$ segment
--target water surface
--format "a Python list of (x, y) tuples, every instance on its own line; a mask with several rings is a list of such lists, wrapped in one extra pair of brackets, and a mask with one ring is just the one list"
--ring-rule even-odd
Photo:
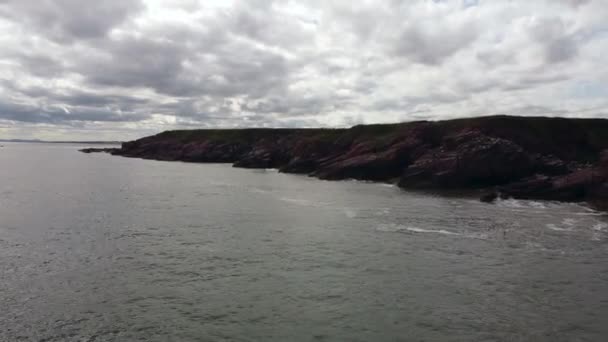
[(392, 186), (348, 181), (329, 182), (267, 170), (234, 169), (229, 166), (147, 161), (100, 154), (81, 154), (74, 145), (4, 144), (0, 157), (0, 341), (508, 341), (604, 341), (608, 339), (608, 217), (579, 205), (524, 201), (504, 201), (492, 206), (473, 199), (449, 198), (406, 192)]

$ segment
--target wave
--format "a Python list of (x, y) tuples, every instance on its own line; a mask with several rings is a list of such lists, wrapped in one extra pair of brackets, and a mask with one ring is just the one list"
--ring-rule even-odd
[(526, 208), (543, 209), (547, 209), (547, 203), (540, 202), (538, 201), (528, 200), (506, 199), (499, 199), (497, 202), (498, 205), (502, 207), (513, 208)]
[(259, 188), (255, 187), (251, 187), (253, 188), (249, 188), (248, 191), (252, 193), (267, 194), (272, 192), (272, 191)]
[(390, 183), (383, 183), (379, 182), (381, 183), (375, 183), (379, 186), (383, 187), (396, 188), (397, 186), (396, 184)]
[(316, 201), (304, 199), (297, 198), (283, 197), (279, 197), (278, 199), (284, 202), (290, 203), (302, 206), (311, 207), (321, 207), (326, 206), (331, 204), (327, 202)]
[(413, 226), (394, 224), (381, 224), (376, 227), (376, 231), (393, 233), (402, 232), (407, 232), (417, 234), (437, 234), (441, 235), (472, 239), (483, 240), (487, 240), (491, 237), (486, 233), (473, 233), (465, 232), (463, 233), (451, 231), (443, 229), (426, 229)]
[(589, 212), (583, 212), (573, 213), (574, 215), (581, 216), (606, 216), (606, 213), (598, 212), (593, 212), (587, 211)]
[(377, 216), (382, 216), (390, 214), (391, 210), (391, 208), (379, 208), (376, 213)]
[(445, 230), (438, 230), (424, 229), (416, 227), (394, 224), (382, 224), (376, 227), (377, 231), (387, 232), (391, 232), (408, 231), (418, 233), (431, 233), (447, 235), (463, 235), (461, 234)]
[[(559, 225), (551, 223), (544, 225), (549, 229), (556, 231), (573, 231), (577, 228), (577, 224), (579, 220), (571, 218), (564, 218)], [(608, 228), (608, 223), (595, 221), (597, 222), (589, 228), (594, 231), (600, 232)]]
[(565, 218), (564, 220), (563, 218), (562, 224), (570, 227), (574, 226), (577, 221), (577, 220), (570, 218)]
[(448, 235), (463, 235), (461, 234), (445, 230), (435, 230), (425, 229), (414, 227), (406, 227), (406, 230), (418, 233), (432, 233)]
[(570, 228), (563, 228), (558, 226), (554, 224), (546, 224), (545, 226), (549, 229), (555, 231), (571, 231), (574, 229)]

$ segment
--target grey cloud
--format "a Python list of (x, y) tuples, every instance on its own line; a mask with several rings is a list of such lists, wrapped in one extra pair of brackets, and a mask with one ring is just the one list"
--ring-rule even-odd
[(544, 18), (535, 23), (530, 30), (531, 37), (537, 42), (542, 45), (546, 61), (549, 63), (559, 63), (570, 59), (577, 55), (578, 49), (578, 45), (575, 37), (571, 34), (567, 32), (566, 24), (559, 18)]
[[(211, 95), (220, 96), (234, 96), (246, 93), (254, 97), (262, 97), (266, 92), (285, 87), (286, 78), (289, 71), (283, 57), (267, 50), (263, 50), (230, 36), (213, 31), (195, 31), (184, 28), (168, 27), (162, 39), (147, 37), (128, 37), (107, 40), (104, 44), (104, 50), (100, 56), (90, 56), (77, 62), (76, 70), (83, 75), (90, 84), (104, 86), (117, 86), (131, 88), (150, 88), (161, 94), (180, 97)], [(182, 34), (182, 39), (173, 29)]]
[(576, 56), (577, 54), (578, 46), (576, 42), (572, 38), (564, 37), (565, 38), (560, 38), (553, 41), (546, 46), (546, 57), (548, 62), (552, 63), (556, 63), (568, 60)]
[(65, 72), (65, 67), (62, 62), (52, 57), (29, 52), (27, 53), (22, 53), (12, 57), (18, 61), (19, 65), (33, 75), (46, 78), (58, 77)]
[[(444, 104), (454, 103), (462, 100), (469, 96), (466, 91), (461, 94), (445, 94), (437, 92), (423, 96), (404, 96), (400, 98), (390, 99), (384, 99), (376, 101), (370, 104), (369, 108), (373, 110), (384, 111), (402, 111), (406, 108), (417, 108), (421, 105)], [(419, 113), (422, 111), (418, 110), (414, 113)]]
[(590, 2), (590, 0), (567, 0), (567, 2), (571, 5), (575, 7), (578, 7), (583, 6)]
[(67, 94), (54, 94), (48, 97), (75, 107), (90, 107), (94, 108), (99, 107), (108, 107), (120, 109), (122, 111), (134, 111), (139, 107), (149, 104), (149, 100), (139, 98), (131, 96), (109, 95), (105, 95), (88, 92), (78, 91)]
[(280, 1), (264, 0), (262, 1), (248, 1), (230, 11), (223, 16), (224, 21), (223, 25), (234, 35), (248, 38), (264, 45), (289, 50), (297, 49), (298, 46), (307, 45), (314, 42), (314, 38), (306, 28), (307, 22), (298, 18), (293, 18), (289, 14), (281, 11), (277, 5)]
[(159, 41), (147, 38), (133, 38), (129, 37), (118, 40), (109, 40), (104, 45), (104, 49), (100, 56), (88, 56), (82, 60), (77, 62), (77, 69), (91, 84), (105, 86), (136, 87), (146, 87), (158, 90), (164, 93), (175, 93), (175, 84), (182, 75), (183, 68), (182, 63), (187, 51), (184, 46), (170, 41)]
[(325, 94), (313, 94), (306, 96), (296, 96), (289, 94), (284, 97), (271, 97), (256, 101), (245, 103), (245, 108), (251, 112), (260, 113), (266, 113), (285, 114), (289, 116), (297, 117), (315, 115), (329, 111), (342, 110), (353, 106), (355, 102), (352, 96), (344, 96), (334, 93), (329, 93)]
[(127, 115), (122, 115), (109, 109), (96, 107), (72, 107), (69, 109), (58, 106), (54, 106), (23, 104), (7, 102), (0, 102), (0, 119), (19, 122), (36, 123), (67, 124), (74, 122), (132, 122), (146, 119), (146, 115), (131, 113)]
[(432, 65), (440, 64), (444, 60), (470, 44), (475, 39), (476, 33), (471, 27), (464, 27), (456, 31), (429, 32), (421, 29), (415, 26), (410, 26), (401, 33), (394, 51), (398, 55), (405, 56), (418, 63)]
[(67, 0), (40, 1), (34, 0), (1, 0), (0, 5), (0, 15), (18, 22), (23, 23), (34, 29), (36, 33), (43, 35), (60, 42), (69, 42), (76, 39), (98, 38), (104, 36), (114, 27), (122, 23), (130, 16), (144, 8), (140, 0), (113, 0), (95, 1)]
[[(344, 23), (347, 30), (357, 36), (361, 41), (366, 42), (372, 39), (377, 32), (381, 29), (383, 25), (389, 25), (386, 21), (388, 16), (390, 18), (391, 13), (386, 13), (382, 5), (369, 3), (351, 2), (342, 2), (336, 1), (331, 3), (334, 17), (340, 22)], [(395, 7), (398, 8), (399, 4), (395, 1)]]
[(123, 111), (134, 111), (137, 107), (149, 104), (149, 100), (133, 96), (119, 95), (109, 95), (75, 89), (59, 89), (55, 87), (49, 87), (35, 86), (25, 87), (7, 80), (0, 80), (1, 90), (3, 89), (17, 95), (26, 96), (39, 102), (42, 101), (46, 103), (54, 103), (61, 106), (70, 107), (108, 107)]
[(492, 68), (503, 65), (516, 64), (516, 51), (500, 51), (488, 49), (489, 50), (478, 51), (475, 56), (484, 66), (488, 68)]
[(548, 75), (536, 70), (536, 73), (531, 73), (530, 75), (509, 79), (490, 77), (480, 80), (468, 81), (462, 80), (457, 83), (463, 94), (477, 95), (480, 93), (491, 91), (498, 91), (505, 92), (527, 90), (542, 85), (546, 85), (565, 80), (567, 80), (567, 76), (563, 73), (559, 73)]

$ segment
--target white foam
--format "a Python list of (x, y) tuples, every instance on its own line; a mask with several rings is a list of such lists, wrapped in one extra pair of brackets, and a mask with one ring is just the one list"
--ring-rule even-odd
[(605, 214), (606, 213), (596, 212), (581, 212), (577, 213), (574, 213), (574, 215), (581, 216), (604, 216)]
[(445, 230), (434, 230), (424, 229), (413, 227), (406, 227), (406, 230), (419, 233), (434, 233), (448, 235), (462, 235), (457, 233)]
[(564, 220), (563, 218), (562, 224), (570, 227), (574, 226), (574, 225), (576, 222), (576, 220), (571, 218), (565, 218)]
[(555, 249), (550, 249), (546, 247), (539, 243), (528, 241), (524, 243), (525, 246), (531, 249), (536, 251), (547, 252), (555, 252), (564, 255), (566, 251)]
[(272, 191), (262, 189), (260, 188), (250, 188), (249, 191), (253, 193), (257, 193), (264, 194), (270, 193)]
[(608, 228), (608, 223), (605, 223), (601, 222), (596, 224), (590, 229), (597, 231), (602, 231), (607, 228)]
[(506, 199), (504, 200), (498, 200), (497, 203), (500, 206), (511, 208), (528, 208), (543, 209), (547, 209), (547, 208), (546, 204), (541, 202), (528, 200)]
[(437, 234), (451, 236), (457, 236), (465, 238), (483, 240), (489, 239), (489, 235), (485, 233), (459, 233), (451, 231), (440, 229), (439, 230), (427, 229), (411, 226), (395, 224), (382, 224), (376, 227), (376, 231), (387, 232), (410, 232), (420, 234)]
[(558, 227), (557, 225), (553, 224), (546, 224), (546, 227), (551, 230), (558, 231), (572, 231), (572, 228), (566, 228)]
[(311, 201), (303, 199), (302, 199), (283, 197), (278, 198), (282, 201), (290, 203), (292, 203), (305, 206), (314, 206), (314, 203)]
[(321, 207), (330, 205), (331, 203), (327, 202), (317, 201), (298, 198), (284, 197), (279, 197), (279, 200), (289, 203), (290, 203), (302, 206), (311, 207)]
[(376, 211), (376, 215), (381, 216), (390, 214), (390, 208), (379, 208), (377, 212)]
[(497, 204), (502, 207), (513, 208), (523, 208), (525, 207), (523, 202), (519, 200), (513, 199), (506, 199), (504, 200), (499, 200), (498, 199)]
[(436, 230), (424, 229), (416, 227), (403, 225), (393, 224), (381, 224), (375, 229), (383, 232), (391, 232), (408, 231), (418, 233), (430, 233), (448, 235), (462, 235), (457, 233), (445, 230)]
[(542, 209), (547, 209), (547, 207), (544, 203), (535, 201), (527, 201), (527, 205), (533, 208)]

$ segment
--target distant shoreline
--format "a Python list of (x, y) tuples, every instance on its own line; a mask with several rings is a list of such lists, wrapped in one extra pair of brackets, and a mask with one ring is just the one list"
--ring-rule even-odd
[(120, 141), (53, 141), (39, 140), (17, 139), (0, 139), (0, 143), (36, 143), (59, 144), (82, 144), (105, 145), (119, 145), (123, 143)]

